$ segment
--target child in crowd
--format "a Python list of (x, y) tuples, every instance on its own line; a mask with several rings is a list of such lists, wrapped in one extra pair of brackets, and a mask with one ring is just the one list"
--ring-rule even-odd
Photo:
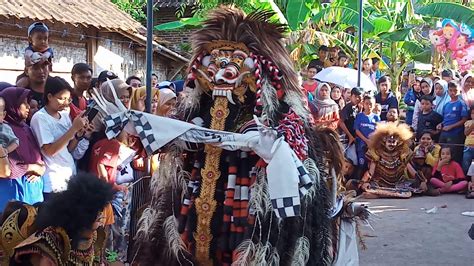
[[(440, 138), (439, 139), (439, 143), (456, 144), (463, 144), (465, 139), (464, 130), (464, 124), (467, 120), (468, 114), (468, 110), (466, 104), (459, 97), (460, 90), (459, 86), (456, 82), (452, 81), (448, 83), (448, 93), (450, 97), (450, 101), (447, 103), (443, 109), (443, 122), (437, 125), (437, 130), (441, 130)], [(452, 157), (457, 163), (462, 163), (463, 148), (462, 145), (457, 145), (452, 148)]]
[(359, 113), (356, 117), (354, 126), (356, 135), (356, 149), (358, 160), (358, 164), (361, 171), (365, 172), (367, 166), (366, 161), (365, 155), (367, 150), (367, 146), (369, 142), (369, 135), (375, 131), (377, 121), (380, 122), (380, 117), (372, 111), (375, 104), (375, 100), (372, 96), (368, 95), (364, 97), (363, 106), (363, 112)]
[(344, 177), (344, 181), (346, 182), (350, 180), (355, 179), (354, 175), (355, 173), (355, 167), (354, 163), (351, 159), (347, 158), (345, 158), (342, 171), (343, 177)]
[(343, 144), (346, 151), (346, 156), (354, 162), (357, 162), (357, 157), (354, 144), (356, 136), (354, 126), (356, 115), (361, 111), (359, 107), (362, 99), (363, 90), (360, 88), (355, 87), (351, 91), (350, 101), (343, 108), (340, 113), (339, 127), (341, 134), (341, 139)]
[(418, 150), (422, 150), (424, 151), (426, 156), (426, 160), (425, 160), (427, 164), (433, 167), (438, 163), (441, 146), (437, 144), (434, 143), (432, 133), (429, 131), (424, 131), (419, 140), (419, 144), (416, 148), (415, 146), (414, 153)]
[(28, 29), (28, 36), (29, 46), (25, 50), (25, 66), (29, 66), (41, 61), (51, 61), (54, 56), (53, 51), (49, 46), (49, 29), (44, 23), (40, 22), (34, 22)]
[(437, 139), (439, 132), (436, 128), (438, 124), (439, 124), (443, 121), (443, 117), (439, 114), (433, 110), (433, 97), (428, 95), (424, 95), (420, 98), (421, 106), (421, 112), (418, 117), (418, 123), (416, 129), (416, 139), (419, 140), (424, 132), (428, 131), (431, 132), (433, 137)]
[(345, 105), (345, 102), (342, 96), (342, 92), (340, 87), (336, 86), (334, 86), (331, 90), (331, 99), (335, 101), (338, 105), (339, 106), (339, 110), (342, 110)]
[(414, 153), (412, 160), (410, 164), (412, 166), (407, 169), (413, 179), (415, 179), (415, 184), (414, 182), (415, 187), (419, 187), (422, 191), (426, 191), (428, 195), (439, 195), (439, 191), (433, 190), (431, 184), (429, 191), (427, 182), (430, 180), (432, 173), (432, 166), (426, 163), (426, 152), (422, 149), (417, 149)]
[(375, 103), (373, 110), (373, 113), (379, 116), (381, 115), (382, 111), (382, 107), (379, 103)]
[(421, 90), (420, 84), (420, 80), (414, 80), (413, 79), (411, 87), (405, 95), (404, 100), (404, 102), (407, 106), (406, 118), (405, 120), (406, 124), (411, 125), (412, 123), (413, 116), (414, 112), (414, 108), (416, 101), (420, 99), (423, 94)]
[(466, 137), (464, 145), (465, 145), (463, 153), (463, 162), (462, 166), (465, 173), (467, 173), (471, 165), (472, 161), (474, 158), (474, 106), (470, 106), (470, 116), (471, 120), (466, 121), (464, 125), (465, 129), (464, 128), (464, 133)]
[(463, 191), (467, 186), (467, 181), (465, 180), (465, 176), (459, 163), (458, 163), (452, 159), (452, 153), (450, 147), (444, 147), (441, 149), (440, 160), (433, 169), (432, 176), (430, 182), (434, 187), (438, 189), (440, 193), (446, 193)]
[[(0, 97), (0, 159), (4, 159), (7, 158), (8, 154), (14, 151), (19, 145), (19, 139), (15, 135), (11, 127), (3, 122), (6, 115), (5, 107), (6, 105), (4, 99)], [(8, 162), (0, 168), (0, 177), (10, 177), (10, 168)]]
[(388, 112), (387, 113), (387, 122), (394, 122), (398, 123), (399, 122), (399, 118), (398, 109), (396, 108), (389, 108)]

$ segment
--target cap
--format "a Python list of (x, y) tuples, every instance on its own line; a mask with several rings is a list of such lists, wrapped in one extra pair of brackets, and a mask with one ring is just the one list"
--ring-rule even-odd
[(158, 84), (158, 88), (161, 89), (170, 88), (170, 86), (172, 90), (175, 90), (175, 84), (169, 81), (163, 81)]
[(416, 150), (413, 157), (415, 159), (425, 159), (426, 157), (425, 151), (422, 149), (420, 148)]
[(42, 28), (46, 31), (49, 31), (49, 29), (44, 23), (40, 22), (36, 22), (32, 24), (28, 27), (28, 37), (30, 37), (31, 31), (36, 28)]
[(112, 72), (108, 70), (101, 71), (97, 79), (98, 82), (104, 82), (108, 79), (107, 78), (110, 80), (113, 80), (118, 78), (118, 76)]
[(364, 93), (364, 89), (360, 87), (354, 87), (351, 91), (351, 95), (362, 95)]

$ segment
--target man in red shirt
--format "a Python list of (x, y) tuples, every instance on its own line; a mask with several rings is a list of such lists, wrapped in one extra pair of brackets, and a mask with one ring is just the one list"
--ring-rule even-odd
[(91, 83), (92, 77), (92, 70), (88, 64), (84, 63), (78, 63), (73, 66), (71, 73), (71, 78), (74, 83), (74, 88), (72, 92), (72, 101), (70, 104), (70, 115), (72, 120), (79, 114), (87, 108), (87, 101), (84, 95)]

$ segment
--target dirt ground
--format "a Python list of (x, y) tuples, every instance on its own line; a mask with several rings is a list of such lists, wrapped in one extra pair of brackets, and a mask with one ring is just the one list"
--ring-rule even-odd
[[(375, 231), (365, 226), (361, 227), (368, 250), (359, 250), (360, 265), (394, 266), (425, 265), (444, 265), (455, 266), (474, 265), (474, 241), (469, 238), (468, 231), (474, 222), (474, 217), (464, 216), (460, 213), (467, 211), (474, 211), (474, 200), (465, 199), (463, 195), (443, 195), (438, 197), (420, 197), (408, 199), (386, 199), (366, 200), (369, 207), (377, 216), (372, 224)], [(435, 214), (428, 214), (420, 208), (429, 209), (442, 206), (446, 204), (446, 208), (439, 208)]]

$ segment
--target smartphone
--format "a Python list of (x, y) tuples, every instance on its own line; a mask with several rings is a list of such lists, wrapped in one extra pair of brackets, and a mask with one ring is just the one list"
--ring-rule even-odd
[(84, 113), (83, 117), (84, 116), (87, 116), (87, 118), (89, 122), (93, 120), (98, 113), (98, 110), (93, 107), (89, 106)]

